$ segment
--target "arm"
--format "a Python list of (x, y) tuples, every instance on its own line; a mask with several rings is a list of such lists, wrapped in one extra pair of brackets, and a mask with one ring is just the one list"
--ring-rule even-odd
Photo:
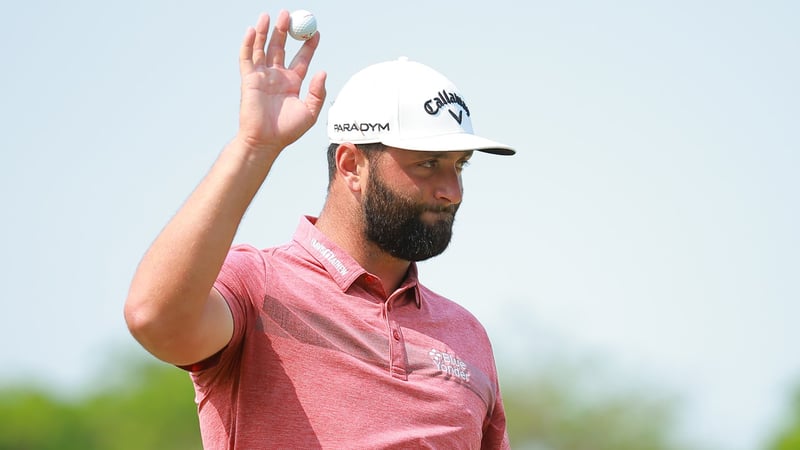
[(233, 335), (233, 320), (226, 302), (213, 287), (244, 213), (282, 150), (301, 136), (317, 121), (325, 98), (325, 72), (312, 77), (305, 102), (299, 98), (299, 90), (319, 41), (319, 33), (304, 43), (289, 66), (284, 68), (285, 44), (289, 20), (287, 11), (281, 10), (265, 53), (269, 16), (261, 15), (255, 28), (247, 29), (240, 52), (240, 69), (242, 78), (239, 129), (235, 138), (227, 145), (202, 181), (148, 249), (135, 273), (125, 305), (125, 319), (132, 334), (150, 353), (167, 362), (179, 365), (194, 363), (214, 354), (225, 346)]

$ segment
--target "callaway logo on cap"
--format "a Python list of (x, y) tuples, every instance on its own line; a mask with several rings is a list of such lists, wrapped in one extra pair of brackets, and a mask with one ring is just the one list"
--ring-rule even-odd
[(477, 136), (473, 133), (470, 110), (466, 101), (456, 86), (441, 74), (425, 65), (402, 58), (398, 60), (375, 64), (364, 69), (352, 76), (344, 86), (329, 110), (327, 128), (330, 143), (350, 142), (356, 144), (380, 142), (387, 146), (410, 150), (429, 151), (454, 151), (475, 150), (502, 155), (512, 155), (516, 152), (509, 146)]

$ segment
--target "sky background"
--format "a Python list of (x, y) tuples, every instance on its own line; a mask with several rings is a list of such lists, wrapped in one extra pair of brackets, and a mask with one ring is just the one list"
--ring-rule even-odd
[[(531, 374), (537, 364), (552, 356), (599, 361), (617, 374), (680, 395), (686, 432), (728, 450), (754, 450), (780, 423), (792, 387), (800, 381), (799, 278), (800, 106), (800, 3), (785, 1), (642, 1), (344, 2), (74, 1), (31, 1), (0, 5), (0, 198), (2, 205), (0, 281), (4, 292), (0, 317), (0, 383), (35, 380), (68, 394), (92, 380), (114, 352), (141, 352), (124, 327), (122, 307), (133, 272), (142, 254), (236, 132), (239, 94), (238, 48), (245, 30), (260, 14), (303, 8), (315, 12), (323, 38), (310, 71), (328, 71), (329, 104), (349, 76), (366, 65), (405, 56), (437, 68), (460, 87), (470, 108), (476, 132), (517, 147), (518, 155), (508, 158), (478, 154), (465, 173), (465, 200), (456, 223), (454, 241), (447, 253), (421, 265), (422, 282), (468, 307), (484, 323), (493, 340), (501, 369)], [(289, 240), (301, 215), (318, 213), (324, 199), (327, 173), (324, 154), (327, 144), (324, 119), (283, 154), (245, 217), (236, 240), (265, 248)]]

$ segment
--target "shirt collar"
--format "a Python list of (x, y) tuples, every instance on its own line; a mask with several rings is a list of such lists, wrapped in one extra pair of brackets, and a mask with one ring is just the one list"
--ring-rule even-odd
[(400, 289), (413, 289), (415, 303), (418, 310), (421, 306), (421, 298), (419, 286), (418, 275), (418, 270), (416, 262), (412, 262), (410, 266), (405, 279), (401, 285)]
[[(329, 274), (343, 292), (347, 291), (358, 278), (368, 272), (346, 252), (330, 240), (315, 225), (317, 218), (312, 216), (303, 216), (292, 239), (309, 253)], [(420, 307), (421, 301), (418, 283), (418, 271), (416, 263), (412, 262), (407, 274), (400, 287), (401, 290), (413, 288), (416, 307)]]
[(292, 239), (302, 247), (324, 268), (343, 291), (348, 290), (355, 280), (366, 272), (351, 256), (330, 240), (318, 229), (314, 225), (318, 218), (310, 216), (303, 216)]

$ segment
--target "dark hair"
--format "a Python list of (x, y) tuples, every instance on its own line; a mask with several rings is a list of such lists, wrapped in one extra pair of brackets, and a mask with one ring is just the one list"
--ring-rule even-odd
[[(327, 152), (327, 156), (329, 176), (329, 187), (333, 181), (336, 171), (336, 159), (335, 161), (336, 151), (340, 144), (333, 143), (329, 145)], [(370, 162), (372, 161), (376, 153), (385, 149), (384, 143), (368, 143), (366, 144), (358, 144), (355, 146), (365, 154)]]

